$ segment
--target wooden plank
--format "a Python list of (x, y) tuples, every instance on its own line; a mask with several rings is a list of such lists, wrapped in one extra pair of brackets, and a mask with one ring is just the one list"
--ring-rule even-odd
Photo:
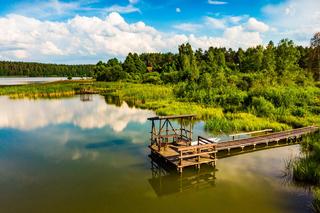
[(185, 155), (183, 155), (181, 156), (180, 154), (179, 158), (183, 158), (181, 159), (187, 158), (201, 156), (205, 156), (209, 154), (216, 153), (218, 152), (216, 151), (210, 151), (206, 152), (200, 153)]
[(272, 129), (266, 129), (262, 130), (249, 132), (245, 132), (234, 134), (228, 135), (231, 137), (239, 136), (243, 135), (254, 134), (265, 132), (271, 132), (274, 130)]
[(212, 148), (217, 146), (217, 143), (213, 144), (207, 144), (192, 146), (182, 147), (178, 147), (177, 151), (178, 149), (178, 151), (182, 151), (194, 149), (201, 148), (209, 148), (213, 147)]

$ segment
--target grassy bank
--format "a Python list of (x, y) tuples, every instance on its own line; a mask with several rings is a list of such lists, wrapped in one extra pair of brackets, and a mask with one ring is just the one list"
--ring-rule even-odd
[(293, 128), (298, 124), (304, 126), (315, 124), (320, 125), (318, 116), (287, 116), (287, 121), (282, 117), (278, 119), (273, 116), (260, 116), (256, 115), (249, 110), (244, 112), (224, 112), (224, 108), (209, 105), (186, 101), (177, 97), (174, 92), (174, 85), (164, 85), (138, 84), (119, 82), (106, 82), (84, 81), (63, 81), (59, 82), (33, 85), (9, 86), (0, 87), (0, 95), (7, 95), (12, 98), (57, 98), (61, 97), (72, 96), (86, 89), (102, 95), (118, 97), (119, 101), (125, 101), (134, 106), (145, 109), (151, 109), (160, 115), (185, 114), (196, 114), (198, 118), (207, 121), (205, 126), (207, 130), (218, 131), (222, 130), (226, 132), (260, 130), (258, 129), (271, 128), (277, 131)]
[(299, 157), (288, 162), (288, 168), (290, 169), (290, 173), (294, 182), (300, 185), (304, 185), (310, 187), (313, 193), (313, 198), (312, 207), (315, 212), (320, 212), (320, 132), (318, 131), (317, 133), (310, 135), (304, 137), (301, 144), (302, 148), (302, 155)]

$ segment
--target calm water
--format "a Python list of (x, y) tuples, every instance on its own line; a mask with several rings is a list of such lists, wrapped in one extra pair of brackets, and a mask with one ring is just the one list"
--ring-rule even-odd
[[(311, 197), (305, 190), (291, 185), (284, 180), (283, 175), (286, 160), (299, 154), (299, 146), (293, 146), (251, 153), (218, 160), (217, 171), (204, 167), (198, 173), (192, 169), (185, 171), (181, 177), (174, 172), (169, 174), (151, 162), (148, 156), (149, 123), (146, 118), (154, 115), (153, 111), (130, 108), (124, 102), (120, 107), (107, 104), (102, 96), (93, 96), (92, 101), (84, 102), (77, 96), (72, 98), (51, 100), (11, 100), (6, 97), (0, 97), (0, 213), (59, 213), (86, 212), (90, 213), (145, 212), (290, 212), (310, 212), (309, 204)], [(196, 134), (209, 134), (202, 132), (203, 123), (195, 124)]]
[[(58, 81), (63, 80), (67, 80), (67, 78), (65, 77), (0, 77), (0, 86), (3, 85), (19, 85), (35, 83), (44, 83)], [(79, 77), (74, 77), (73, 80), (77, 80), (82, 79)]]

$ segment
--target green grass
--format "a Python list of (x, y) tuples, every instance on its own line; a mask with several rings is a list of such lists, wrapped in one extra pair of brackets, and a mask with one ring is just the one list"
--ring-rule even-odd
[(275, 131), (279, 131), (288, 129), (292, 128), (289, 125), (281, 123), (271, 120), (267, 118), (256, 117), (255, 115), (248, 113), (228, 113), (223, 116), (224, 117), (209, 119), (206, 123), (205, 128), (212, 131), (218, 131), (220, 130), (225, 132), (244, 131), (252, 131), (271, 128)]
[(292, 159), (287, 163), (287, 167), (289, 170), (293, 181), (298, 184), (301, 185), (311, 186), (313, 188), (312, 193), (313, 191), (313, 196), (312, 207), (315, 212), (320, 212), (320, 153), (320, 131), (319, 131), (311, 135), (304, 136), (301, 144), (303, 153), (299, 158)]
[(61, 97), (72, 96), (76, 94), (76, 90), (79, 85), (79, 81), (62, 81), (60, 82), (51, 83), (39, 84), (22, 85), (14, 86), (4, 86), (0, 87), (0, 95), (7, 95), (11, 98), (57, 98)]
[(320, 183), (320, 132), (318, 131), (317, 133), (310, 135), (306, 136), (303, 138), (303, 142), (301, 143), (303, 151), (303, 155), (295, 160), (291, 161), (289, 166), (292, 170), (292, 176), (294, 181), (298, 183), (308, 184), (315, 185), (319, 185)]

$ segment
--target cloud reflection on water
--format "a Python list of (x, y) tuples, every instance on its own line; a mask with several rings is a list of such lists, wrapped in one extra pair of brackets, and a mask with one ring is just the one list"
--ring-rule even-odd
[(154, 115), (154, 112), (135, 108), (131, 108), (124, 102), (120, 107), (113, 105), (108, 105), (102, 96), (93, 96), (93, 100), (89, 102), (80, 102), (79, 97), (75, 97), (66, 99), (39, 99), (35, 100), (23, 99), (13, 100), (6, 97), (0, 97), (0, 110), (1, 114), (0, 119), (0, 128), (12, 128), (22, 130), (32, 130), (45, 127), (49, 125), (57, 125), (66, 123), (70, 123), (83, 129), (101, 128), (108, 125), (116, 132), (122, 132), (130, 122), (145, 123), (147, 118)]

